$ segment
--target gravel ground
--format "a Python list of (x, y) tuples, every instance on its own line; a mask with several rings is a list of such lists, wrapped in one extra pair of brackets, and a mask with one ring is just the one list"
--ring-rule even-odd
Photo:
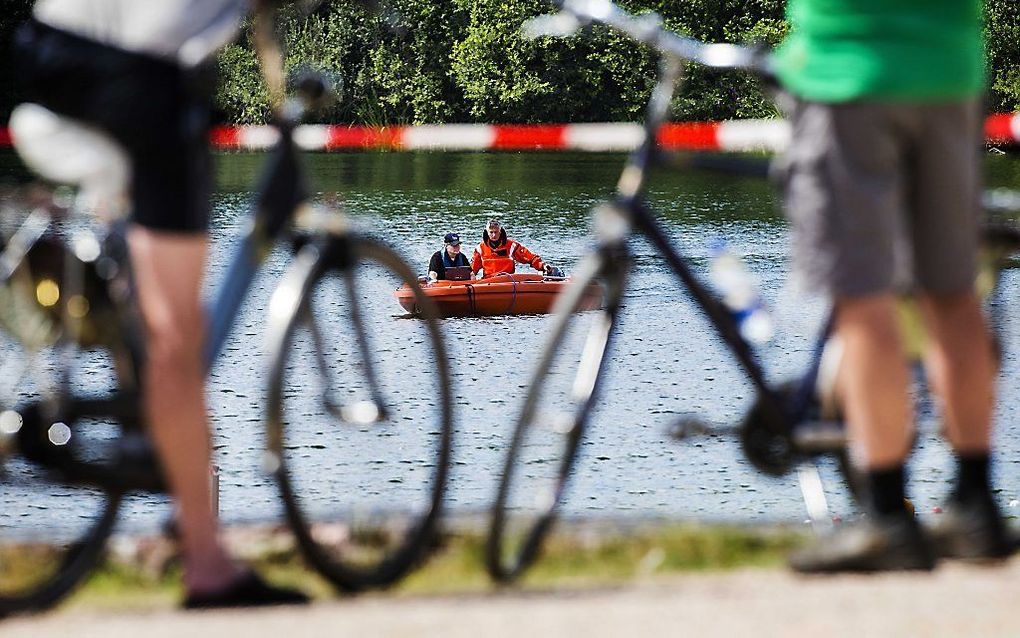
[(7, 638), (40, 638), (72, 636), (80, 638), (215, 636), (294, 638), (305, 636), (386, 636), (501, 637), (673, 635), (766, 638), (772, 636), (876, 637), (889, 636), (1020, 636), (1017, 601), (1020, 590), (1020, 558), (1004, 566), (992, 568), (947, 564), (932, 574), (898, 574), (804, 578), (780, 570), (721, 572), (675, 576), (612, 588), (581, 591), (518, 591), (451, 597), (372, 595), (350, 600), (322, 601), (309, 607), (262, 610), (183, 612), (170, 609), (125, 613), (67, 611), (0, 622), (0, 636)]

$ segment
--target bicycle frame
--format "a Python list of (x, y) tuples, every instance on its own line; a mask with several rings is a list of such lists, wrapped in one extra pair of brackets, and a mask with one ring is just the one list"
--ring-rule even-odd
[[(693, 271), (668, 240), (655, 215), (643, 198), (649, 171), (664, 159), (655, 136), (666, 120), (673, 95), (681, 81), (684, 61), (690, 60), (714, 68), (747, 69), (764, 76), (772, 75), (770, 59), (754, 49), (726, 44), (706, 44), (666, 31), (656, 15), (631, 16), (608, 0), (554, 0), (562, 12), (533, 19), (523, 30), (530, 35), (567, 35), (590, 23), (607, 24), (662, 53), (659, 74), (646, 110), (641, 143), (628, 157), (612, 201), (596, 208), (594, 224), (597, 246), (593, 256), (585, 260), (585, 275), (578, 278), (578, 286), (592, 276), (611, 280), (607, 330), (592, 329), (578, 370), (572, 399), (581, 403), (575, 424), (581, 427), (589, 414), (602, 370), (626, 276), (631, 265), (626, 240), (633, 231), (647, 237), (734, 356), (740, 368), (756, 389), (757, 402), (742, 424), (734, 428), (740, 436), (745, 454), (759, 470), (776, 476), (788, 473), (795, 462), (823, 454), (834, 454), (848, 468), (843, 422), (818, 420), (811, 414), (822, 365), (822, 354), (835, 322), (833, 310), (822, 324), (807, 369), (791, 383), (780, 385), (770, 384), (751, 344), (739, 333), (737, 321), (726, 306)], [(727, 173), (764, 176), (769, 171), (760, 164), (739, 159), (695, 155), (683, 165)], [(813, 520), (824, 514), (824, 498), (816, 470), (814, 476), (801, 475), (801, 488)], [(561, 316), (572, 309), (577, 294), (567, 294), (553, 310)], [(704, 425), (687, 423), (680, 436), (706, 431)], [(526, 407), (518, 428), (526, 427), (532, 407)], [(601, 352), (598, 358), (588, 356), (588, 352)], [(718, 432), (724, 429), (715, 427), (708, 431)]]
[[(449, 371), (437, 311), (403, 258), (385, 243), (349, 228), (342, 211), (320, 210), (307, 201), (308, 190), (293, 131), (307, 110), (332, 94), (327, 80), (311, 73), (297, 79), (297, 97), (283, 100), (283, 59), (275, 43), (271, 3), (262, 3), (256, 15), (256, 35), (279, 138), (260, 174), (247, 225), (205, 313), (207, 339), (202, 355), (206, 375), (222, 351), (257, 272), (280, 238), (289, 238), (294, 254), (270, 300), (267, 334), (270, 349), (263, 468), (277, 481), (288, 522), (306, 559), (324, 577), (345, 592), (389, 585), (420, 563), (429, 550), (441, 512), (449, 468), (453, 426)], [(74, 542), (57, 547), (57, 572), (40, 571), (38, 580), (0, 585), (0, 615), (45, 608), (67, 593), (96, 563), (113, 526), (123, 495), (130, 491), (163, 492), (167, 490), (157, 455), (143, 422), (144, 335), (123, 222), (104, 229), (101, 245), (93, 234), (47, 240), (27, 263), (30, 251), (50, 225), (50, 216), (34, 209), (20, 235), (0, 250), (0, 286), (17, 273), (15, 299), (26, 298), (47, 333), (33, 342), (13, 334), (27, 372), (36, 373), (31, 363), (55, 353), (63, 365), (27, 391), (19, 394), (16, 379), (0, 401), (0, 479), (6, 480), (4, 460), (12, 459), (11, 478), (46, 489), (53, 484), (72, 486), (103, 500), (73, 532)], [(412, 477), (421, 481), (426, 499), (403, 512), (410, 525), (379, 538), (337, 541), (312, 534), (322, 515), (301, 498), (304, 461), (287, 455), (286, 439), (324, 435), (296, 427), (285, 436), (293, 384), (292, 371), (318, 407), (303, 416), (356, 427), (370, 437), (392, 436), (371, 424), (394, 425), (403, 408), (430, 420), (414, 429), (436, 461)], [(423, 400), (431, 409), (385, 402), (379, 376), (387, 371), (381, 349), (372, 349), (361, 282), (385, 281), (408, 285), (423, 310), (415, 344), (435, 371)], [(323, 297), (337, 297), (347, 299), (345, 321), (339, 334), (330, 334), (315, 307)], [(352, 355), (361, 359), (342, 370), (357, 369), (359, 379), (344, 394), (330, 384), (331, 363)], [(309, 382), (308, 368), (296, 371), (292, 357), (301, 347), (313, 349), (307, 361), (318, 378)], [(68, 370), (78, 367), (90, 374), (95, 357), (105, 373), (84, 384)], [(325, 337), (351, 342), (355, 349), (336, 354)], [(38, 286), (55, 288), (52, 299), (38, 297)], [(16, 325), (18, 317), (3, 316), (4, 324)], [(90, 250), (79, 251), (79, 240), (87, 240)], [(370, 543), (373, 551), (360, 551), (356, 545)], [(57, 257), (65, 268), (51, 267)]]
[[(627, 240), (634, 231), (647, 237), (720, 336), (755, 389), (757, 402), (737, 431), (746, 457), (763, 472), (775, 475), (787, 474), (795, 462), (809, 457), (796, 447), (795, 428), (805, 421), (814, 400), (821, 355), (832, 321), (827, 321), (820, 331), (811, 366), (792, 388), (770, 384), (751, 344), (742, 337), (734, 314), (695, 273), (669, 240), (643, 197), (650, 172), (664, 159), (655, 136), (667, 117), (671, 101), (682, 77), (683, 61), (689, 59), (724, 68), (748, 68), (768, 73), (768, 61), (752, 50), (732, 45), (707, 45), (664, 31), (654, 15), (635, 18), (617, 8), (610, 0), (563, 0), (561, 14), (538, 18), (524, 27), (532, 35), (562, 35), (592, 21), (617, 27), (639, 41), (653, 45), (662, 53), (660, 70), (645, 113), (642, 141), (628, 157), (611, 201), (595, 208), (593, 229), (598, 246), (579, 264), (573, 285), (559, 297), (553, 309), (555, 319), (546, 349), (542, 352), (513, 435), (493, 510), (492, 525), (486, 548), (486, 563), (496, 581), (509, 582), (534, 560), (569, 481), (583, 431), (592, 410), (606, 364), (627, 277), (632, 265)], [(570, 392), (571, 413), (563, 415), (570, 422), (556, 465), (556, 477), (517, 549), (506, 555), (505, 548), (508, 507), (516, 460), (528, 430), (535, 427), (543, 385), (585, 286), (597, 280), (604, 281), (607, 294), (603, 312), (589, 328)], [(827, 520), (825, 498), (816, 468), (805, 468), (800, 484), (810, 515), (820, 524)], [(767, 170), (740, 160), (695, 157), (689, 164), (731, 173), (765, 175)], [(818, 445), (809, 456), (832, 451), (844, 459), (843, 448), (823, 449)], [(699, 423), (698, 432), (720, 432), (721, 428), (707, 429)]]
[[(278, 240), (287, 235), (298, 215), (305, 211), (308, 191), (299, 153), (292, 134), (315, 97), (306, 94), (281, 103), (275, 117), (279, 137), (261, 173), (245, 231), (233, 253), (225, 275), (206, 310), (206, 340), (203, 356), (206, 376), (220, 355), (255, 277)], [(133, 294), (119, 303), (120, 333), (126, 347), (114, 353), (116, 359), (130, 358), (130, 362), (118, 361), (118, 369), (129, 371), (121, 383), (128, 382), (112, 396), (97, 398), (76, 396), (68, 391), (66, 375), (62, 376), (58, 402), (46, 409), (68, 420), (100, 415), (117, 419), (132, 436), (144, 437), (140, 409), (139, 376), (144, 364), (144, 347)], [(59, 472), (59, 480), (98, 486), (112, 492), (140, 489), (150, 491), (165, 490), (153, 451), (144, 448), (142, 458), (125, 458), (123, 463), (105, 466), (81, 462), (60, 447), (33, 445), (29, 427), (19, 430), (18, 446), (27, 458)], [(295, 240), (295, 254), (307, 248), (314, 258), (325, 258), (341, 267), (349, 264), (345, 237), (346, 223), (337, 218), (321, 221), (310, 215), (312, 224), (301, 224), (315, 239), (313, 247)], [(50, 225), (50, 214), (36, 210), (0, 255), (0, 281), (5, 281)], [(118, 263), (118, 272), (131, 273), (124, 222), (115, 222), (103, 240), (106, 255)], [(364, 362), (377, 417), (386, 417), (371, 362)], [(68, 282), (82, 282), (85, 263), (68, 258), (65, 276)], [(364, 328), (357, 319), (357, 336), (364, 346)], [(41, 424), (52, 415), (28, 414)], [(65, 328), (77, 321), (64, 314)], [(280, 286), (295, 286), (285, 277)], [(326, 91), (321, 86), (305, 92)], [(133, 291), (133, 283), (125, 287)]]
[[(766, 410), (772, 417), (765, 420), (768, 425), (778, 427), (772, 434), (789, 440), (812, 400), (820, 364), (822, 350), (831, 330), (831, 318), (825, 323), (818, 336), (811, 363), (789, 399), (782, 398), (770, 384), (753, 347), (743, 337), (731, 312), (712, 291), (691, 269), (687, 262), (674, 248), (643, 196), (650, 171), (662, 162), (663, 154), (657, 142), (656, 133), (667, 118), (671, 99), (682, 78), (682, 64), (675, 56), (664, 56), (644, 121), (642, 142), (629, 156), (619, 180), (614, 198), (610, 204), (597, 209), (594, 226), (600, 252), (609, 260), (626, 268), (630, 259), (620, 260), (621, 251), (626, 251), (625, 238), (632, 230), (648, 238), (731, 352), (745, 375), (752, 383)], [(746, 161), (717, 159), (699, 163), (702, 168), (729, 173), (764, 173)]]
[(263, 172), (250, 217), (249, 226), (235, 249), (226, 272), (213, 301), (207, 309), (207, 340), (205, 348), (205, 364), (207, 373), (220, 354), (253, 280), (277, 240), (286, 229), (300, 206), (305, 202), (307, 191), (297, 149), (293, 139), (293, 124), (287, 123), (279, 125), (280, 139), (272, 151)]

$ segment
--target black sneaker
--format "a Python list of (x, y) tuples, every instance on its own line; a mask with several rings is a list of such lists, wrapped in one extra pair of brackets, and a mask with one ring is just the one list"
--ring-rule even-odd
[(842, 526), (827, 534), (820, 537), (811, 545), (792, 554), (788, 562), (793, 570), (802, 573), (872, 572), (904, 570), (932, 570), (936, 563), (935, 553), (924, 533), (912, 515), (905, 512), (891, 515), (869, 517), (857, 523)]
[(930, 529), (931, 537), (937, 553), (941, 557), (967, 560), (978, 562), (999, 562), (1011, 556), (1015, 548), (1015, 542), (1008, 532), (1005, 523), (993, 498), (989, 493), (967, 498), (953, 497), (934, 521)]
[(202, 609), (306, 604), (310, 601), (308, 596), (297, 590), (269, 585), (254, 573), (249, 572), (223, 591), (210, 594), (189, 594), (182, 604), (185, 609)]

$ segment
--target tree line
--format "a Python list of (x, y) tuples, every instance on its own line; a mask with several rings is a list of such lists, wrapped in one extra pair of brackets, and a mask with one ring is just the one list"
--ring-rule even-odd
[[(657, 59), (651, 52), (606, 27), (591, 27), (582, 37), (525, 39), (519, 35), (524, 19), (550, 11), (547, 0), (384, 0), (380, 13), (370, 12), (355, 3), (327, 0), (310, 13), (289, 7), (280, 26), (288, 68), (314, 67), (336, 79), (339, 100), (319, 118), (325, 122), (379, 125), (457, 122), (548, 122), (627, 121), (639, 118), (655, 78)], [(620, 0), (629, 11), (658, 11), (667, 27), (704, 41), (776, 44), (786, 35), (785, 0)], [(776, 113), (760, 81), (746, 74), (691, 67), (672, 107), (674, 119), (691, 120), (767, 117)], [(985, 0), (989, 110), (1020, 111), (1020, 4), (1012, 0)], [(221, 82), (215, 99), (222, 121), (241, 124), (265, 122), (269, 102), (247, 30), (217, 58)], [(0, 115), (4, 120), (17, 99), (16, 79), (9, 55), (0, 56)], [(0, 17), (0, 45), (9, 41), (15, 26), (29, 15), (32, 0), (5, 0), (5, 10)]]

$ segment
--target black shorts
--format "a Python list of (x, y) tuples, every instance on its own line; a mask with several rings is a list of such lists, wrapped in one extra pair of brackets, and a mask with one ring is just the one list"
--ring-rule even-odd
[(206, 73), (186, 71), (172, 62), (106, 45), (32, 20), (21, 27), (15, 36), (15, 54), (20, 78), (24, 81), (27, 99), (60, 114), (91, 124), (111, 134), (127, 151), (132, 163), (131, 201), (133, 221), (150, 229), (174, 232), (203, 232), (208, 228), (211, 163), (208, 145), (211, 85)]

